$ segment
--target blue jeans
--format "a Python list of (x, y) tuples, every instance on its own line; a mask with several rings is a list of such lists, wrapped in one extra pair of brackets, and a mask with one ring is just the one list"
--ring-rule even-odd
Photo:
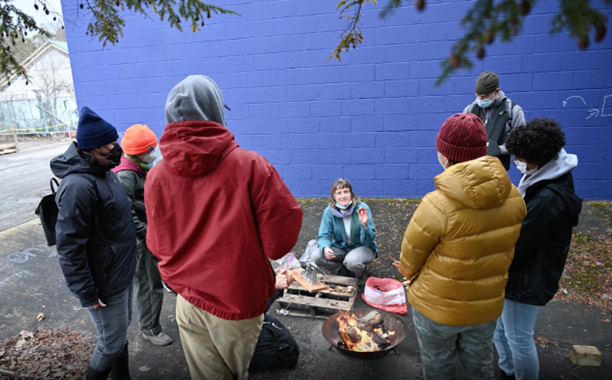
[(132, 309), (133, 281), (129, 286), (120, 293), (102, 300), (106, 307), (99, 307), (96, 309), (87, 309), (89, 312), (96, 329), (97, 335), (96, 334), (97, 342), (90, 360), (90, 365), (94, 370), (102, 372), (112, 367), (114, 359), (120, 354), (127, 342), (127, 330), (131, 321)]
[(533, 337), (536, 319), (541, 307), (533, 305), (526, 304), (505, 299), (503, 312), (498, 322), (494, 337), (494, 341), (499, 357), (499, 367), (508, 375), (515, 375), (516, 380), (533, 380), (538, 379), (539, 369), (538, 355)]
[(456, 356), (459, 355), (466, 378), (470, 380), (494, 380), (492, 339), (496, 324), (495, 320), (482, 324), (463, 326), (453, 326), (440, 324), (425, 316), (412, 307), (412, 314), (419, 344), (424, 380), (453, 380), (455, 376)]

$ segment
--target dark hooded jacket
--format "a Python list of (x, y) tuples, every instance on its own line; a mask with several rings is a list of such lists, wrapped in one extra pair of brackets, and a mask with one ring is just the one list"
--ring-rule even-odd
[(112, 296), (124, 290), (133, 280), (136, 263), (136, 237), (129, 203), (125, 192), (114, 173), (105, 167), (90, 164), (86, 155), (76, 150), (76, 145), (72, 144), (65, 153), (51, 160), (51, 171), (62, 180), (55, 196), (59, 211), (56, 227), (57, 250), (61, 267), (70, 290), (80, 301), (83, 307), (95, 305), (99, 298), (103, 303), (106, 297)]
[(523, 221), (520, 236), (516, 244), (514, 258), (510, 268), (505, 298), (522, 303), (543, 306), (553, 298), (558, 289), (558, 284), (564, 269), (571, 241), (573, 227), (577, 225), (582, 206), (582, 199), (575, 194), (571, 171), (577, 164), (576, 156), (566, 154), (563, 149), (559, 154), (559, 158), (551, 161), (534, 174), (534, 182), (526, 187), (522, 186), (526, 181), (524, 176), (518, 189), (523, 192), (528, 214)]

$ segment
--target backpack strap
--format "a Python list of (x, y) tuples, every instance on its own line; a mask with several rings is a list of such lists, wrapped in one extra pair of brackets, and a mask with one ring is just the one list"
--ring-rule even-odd
[(512, 130), (512, 111), (514, 107), (516, 104), (511, 100), (508, 98), (506, 98), (506, 105), (508, 117), (507, 121), (507, 125), (506, 129), (508, 135)]
[[(53, 195), (55, 196), (56, 192), (56, 187), (59, 188), (59, 183), (55, 177), (52, 177), (50, 180), (50, 188)], [(54, 185), (55, 182), (55, 187)]]
[(474, 109), (476, 106), (475, 102), (474, 104), (473, 102), (470, 106), (470, 108), (469, 108), (467, 113), (469, 114), (473, 114), (474, 113)]

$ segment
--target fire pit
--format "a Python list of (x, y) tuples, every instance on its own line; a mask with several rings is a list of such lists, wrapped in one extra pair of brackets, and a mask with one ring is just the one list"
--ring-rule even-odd
[(376, 310), (380, 318), (373, 314), (371, 309), (352, 309), (347, 311), (334, 314), (323, 323), (322, 333), (326, 340), (344, 356), (361, 361), (362, 375), (363, 380), (363, 370), (364, 360), (371, 360), (383, 358), (397, 346), (406, 337), (406, 328), (403, 322), (398, 316), (381, 311)]

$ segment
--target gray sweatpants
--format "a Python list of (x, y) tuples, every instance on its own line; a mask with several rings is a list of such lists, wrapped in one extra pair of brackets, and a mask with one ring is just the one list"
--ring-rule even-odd
[(498, 320), (476, 325), (462, 326), (450, 326), (437, 323), (412, 308), (413, 319), (415, 326), (419, 343), (424, 380), (454, 380), (456, 357), (458, 353), (460, 358), (466, 378), (470, 380), (494, 380), (493, 357), (493, 334)]
[(359, 278), (366, 268), (367, 264), (372, 263), (375, 257), (375, 253), (372, 249), (365, 247), (358, 247), (349, 251), (333, 246), (331, 248), (336, 257), (332, 260), (328, 260), (319, 247), (311, 254), (311, 260), (320, 267), (326, 269), (335, 274), (338, 272), (343, 265), (349, 270), (355, 273), (355, 277)]

